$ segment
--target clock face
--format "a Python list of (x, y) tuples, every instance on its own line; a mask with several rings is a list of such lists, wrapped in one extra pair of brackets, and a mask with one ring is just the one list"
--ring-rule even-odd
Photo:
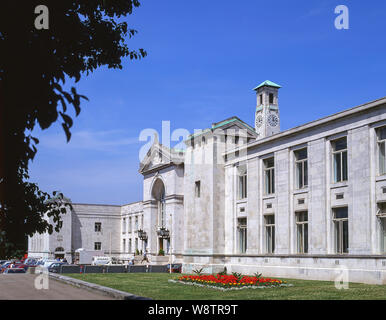
[(279, 120), (277, 116), (273, 114), (270, 114), (268, 117), (268, 122), (270, 126), (274, 127), (278, 125)]
[(256, 128), (260, 128), (262, 126), (263, 122), (263, 120), (262, 115), (258, 115), (256, 118), (255, 123)]

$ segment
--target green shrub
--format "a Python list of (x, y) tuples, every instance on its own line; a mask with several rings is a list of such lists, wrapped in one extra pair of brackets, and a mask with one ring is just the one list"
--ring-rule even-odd
[(160, 249), (158, 253), (159, 256), (164, 256), (165, 254), (164, 250), (162, 249)]
[(199, 268), (201, 269), (193, 269), (192, 271), (198, 275), (200, 276), (202, 273), (204, 268)]
[(218, 273), (220, 275), (227, 275), (227, 269), (228, 268), (224, 267), (223, 271)]
[(242, 278), (243, 277), (241, 273), (233, 272), (232, 273), (233, 277), (234, 276), (240, 281)]

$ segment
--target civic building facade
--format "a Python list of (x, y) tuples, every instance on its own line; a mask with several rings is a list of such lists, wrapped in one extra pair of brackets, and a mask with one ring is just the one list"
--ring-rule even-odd
[(164, 146), (156, 139), (140, 164), (139, 172), (143, 175), (143, 201), (120, 206), (83, 204), (72, 204), (73, 209), (63, 216), (62, 228), (59, 233), (35, 235), (29, 239), (29, 256), (64, 257), (73, 262), (75, 251), (80, 248), (99, 251), (103, 255), (110, 255), (124, 260), (137, 251), (147, 251), (151, 263), (169, 263), (169, 257), (175, 263), (183, 263), (183, 273), (202, 267), (206, 273), (224, 271), (251, 274), (258, 272), (266, 276), (321, 280), (335, 280), (343, 274), (348, 276), (349, 281), (386, 284), (386, 98), (379, 99), (285, 131), (280, 131), (280, 113), (278, 99), (280, 86), (267, 80), (255, 88), (257, 103), (254, 109), (255, 122), (253, 127), (236, 117), (213, 123), (211, 127), (189, 136), (185, 141), (186, 149), (178, 150)]

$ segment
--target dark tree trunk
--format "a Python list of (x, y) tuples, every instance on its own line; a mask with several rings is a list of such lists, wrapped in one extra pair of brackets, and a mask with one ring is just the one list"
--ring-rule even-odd
[(5, 185), (4, 181), (5, 173), (5, 139), (6, 135), (5, 120), (4, 114), (5, 114), (4, 98), (2, 89), (3, 84), (0, 79), (0, 258), (5, 258), (5, 239), (1, 236), (1, 232), (5, 231), (5, 216), (4, 218), (5, 212), (4, 208), (5, 198)]

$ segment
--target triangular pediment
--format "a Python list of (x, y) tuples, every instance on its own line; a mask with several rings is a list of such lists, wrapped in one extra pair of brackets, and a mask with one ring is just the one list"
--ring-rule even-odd
[(144, 158), (141, 162), (139, 171), (141, 174), (167, 166), (173, 164), (179, 164), (184, 162), (184, 153), (169, 148), (164, 146), (156, 140), (155, 141), (148, 151)]

